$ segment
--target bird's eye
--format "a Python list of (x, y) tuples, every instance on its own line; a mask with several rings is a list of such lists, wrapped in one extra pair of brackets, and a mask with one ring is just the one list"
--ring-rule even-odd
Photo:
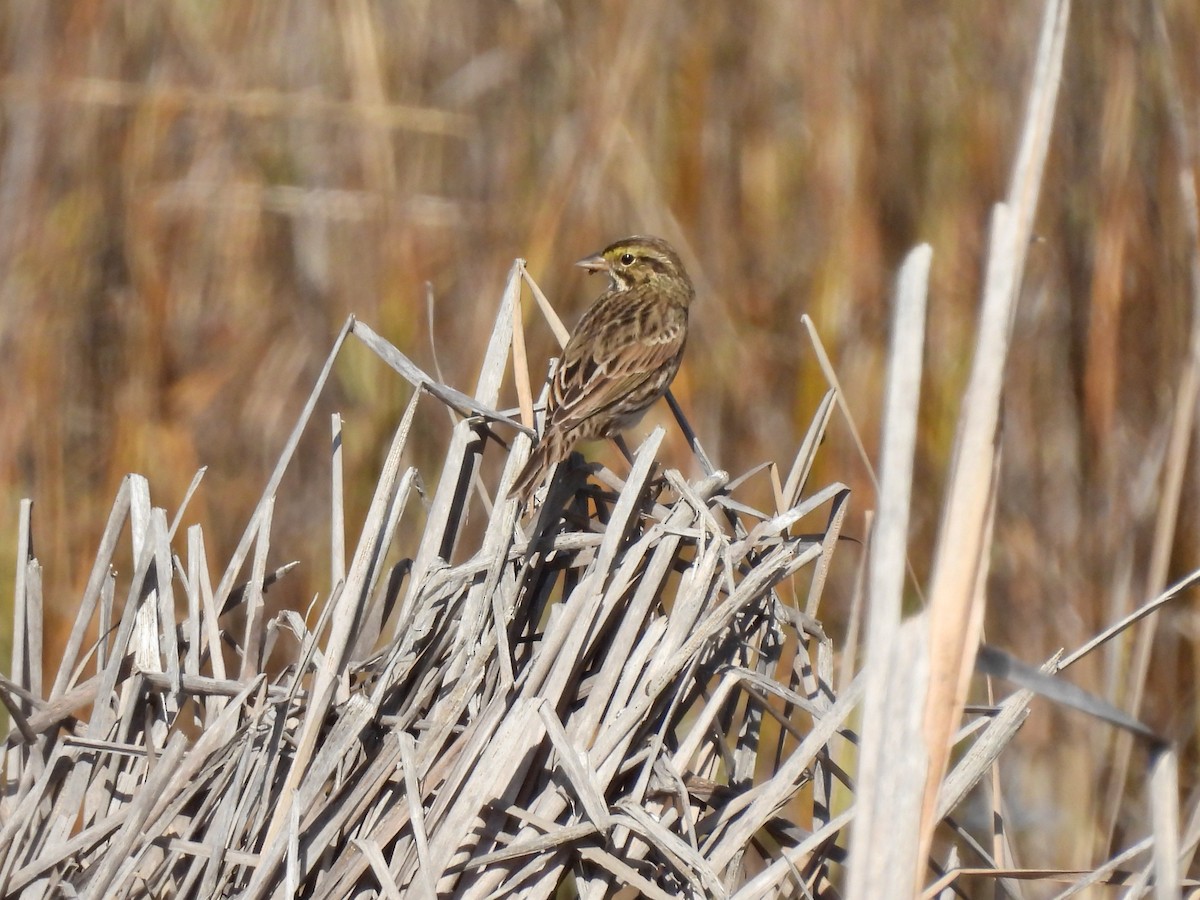
[(632, 264), (634, 260), (633, 254), (627, 252), (622, 255), (619, 260), (622, 265), (627, 266)]

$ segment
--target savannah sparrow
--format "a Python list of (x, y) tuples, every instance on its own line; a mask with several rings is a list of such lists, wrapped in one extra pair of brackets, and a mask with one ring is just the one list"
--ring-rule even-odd
[(687, 335), (688, 309), (695, 292), (676, 251), (666, 242), (656, 237), (634, 236), (615, 242), (597, 254), (578, 261), (577, 265), (590, 271), (607, 273), (611, 284), (582, 317), (564, 349), (549, 389), (543, 436), (511, 489), (524, 507), (551, 467), (565, 459), (578, 441), (610, 437), (636, 423), (646, 411), (667, 390), (679, 368)]

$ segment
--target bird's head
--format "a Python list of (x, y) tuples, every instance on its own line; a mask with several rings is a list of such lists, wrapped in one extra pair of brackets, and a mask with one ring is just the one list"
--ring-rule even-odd
[(675, 295), (684, 303), (689, 303), (694, 293), (691, 282), (676, 251), (664, 239), (648, 236), (633, 236), (612, 243), (601, 252), (578, 261), (577, 265), (591, 272), (603, 272), (609, 276), (614, 289), (623, 290), (645, 284), (654, 284)]

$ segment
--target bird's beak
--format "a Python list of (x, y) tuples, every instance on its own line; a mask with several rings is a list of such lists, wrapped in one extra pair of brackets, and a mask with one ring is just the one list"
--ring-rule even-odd
[(609, 271), (609, 262), (601, 255), (597, 254), (582, 259), (576, 262), (575, 265), (584, 269), (591, 273)]

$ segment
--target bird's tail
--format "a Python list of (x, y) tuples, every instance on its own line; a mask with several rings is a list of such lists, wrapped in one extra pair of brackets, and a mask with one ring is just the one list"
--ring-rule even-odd
[(527, 507), (533, 494), (543, 481), (548, 471), (556, 464), (568, 456), (574, 442), (558, 431), (549, 430), (534, 448), (527, 462), (511, 488), (510, 495), (518, 498), (523, 508)]

